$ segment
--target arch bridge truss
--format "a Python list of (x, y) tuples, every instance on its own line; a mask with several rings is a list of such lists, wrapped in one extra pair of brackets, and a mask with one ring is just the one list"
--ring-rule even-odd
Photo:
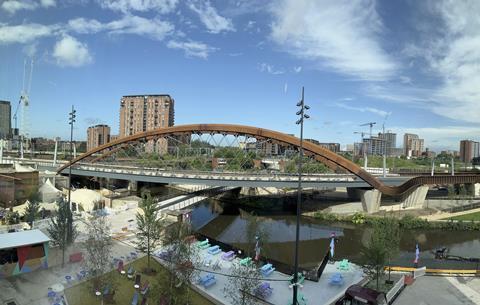
[[(275, 131), (251, 126), (224, 124), (190, 124), (176, 126), (143, 132), (120, 138), (95, 148), (79, 156), (58, 169), (58, 173), (75, 164), (96, 163), (120, 166), (127, 164), (142, 167), (153, 167), (168, 170), (210, 170), (225, 167), (225, 170), (259, 170), (255, 160), (267, 157), (272, 149), (276, 150), (274, 154), (282, 154), (285, 167), (295, 168), (296, 153), (300, 145), (300, 139), (290, 135)], [(480, 175), (459, 175), (455, 176), (447, 175), (423, 176), (414, 177), (397, 186), (388, 186), (353, 162), (321, 146), (304, 140), (303, 147), (307, 165), (312, 162), (316, 163), (320, 162), (334, 172), (347, 172), (356, 176), (385, 195), (396, 196), (403, 195), (418, 186), (428, 184), (480, 183)]]

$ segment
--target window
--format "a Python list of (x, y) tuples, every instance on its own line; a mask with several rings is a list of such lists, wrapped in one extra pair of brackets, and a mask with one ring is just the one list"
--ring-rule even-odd
[(17, 248), (12, 248), (10, 249), (0, 250), (0, 265), (16, 263), (18, 262)]

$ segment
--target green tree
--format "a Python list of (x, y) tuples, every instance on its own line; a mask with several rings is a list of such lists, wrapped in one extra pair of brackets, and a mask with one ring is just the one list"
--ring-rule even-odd
[(6, 225), (10, 225), (19, 224), (20, 222), (20, 218), (21, 218), (18, 212), (16, 211), (8, 211), (5, 216), (5, 223)]
[(137, 226), (138, 231), (137, 236), (136, 247), (138, 250), (147, 254), (147, 265), (148, 271), (151, 271), (150, 262), (151, 253), (159, 244), (161, 240), (164, 227), (164, 223), (159, 217), (159, 212), (154, 200), (149, 193), (144, 193), (140, 207), (142, 211), (136, 214)]
[(259, 304), (258, 300), (255, 296), (254, 289), (260, 285), (260, 280), (261, 276), (258, 269), (255, 265), (249, 266), (242, 266), (237, 263), (233, 263), (231, 269), (231, 275), (228, 279), (228, 281), (224, 288), (224, 293), (225, 297), (231, 300), (231, 304), (236, 305), (250, 305)]
[[(385, 217), (381, 225), (383, 234), (383, 238), (385, 242), (386, 254), (388, 262), (389, 268), (390, 264), (392, 258), (393, 258), (397, 255), (399, 251), (400, 235), (400, 229), (399, 222), (396, 218), (392, 217)], [(390, 281), (390, 267), (389, 269), (388, 276), (388, 280)]]
[(93, 289), (97, 291), (101, 290), (107, 283), (112, 285), (112, 280), (111, 273), (108, 273), (110, 266), (113, 243), (110, 233), (110, 225), (104, 216), (94, 216), (86, 222), (87, 228), (87, 238), (84, 244), (84, 247), (86, 251), (86, 255), (84, 263), (89, 273), (92, 277)]
[[(193, 267), (200, 264), (200, 257), (197, 249), (194, 244), (191, 244), (190, 239), (192, 232), (191, 224), (187, 222), (178, 222), (168, 227), (166, 231), (164, 240), (164, 244), (168, 245), (172, 255), (168, 265), (170, 273), (170, 285), (169, 289), (171, 297), (172, 297), (171, 302), (175, 301), (178, 304), (188, 304), (190, 299), (189, 288), (185, 291), (179, 288), (184, 283), (188, 285), (183, 285), (186, 289), (200, 273)], [(178, 280), (177, 284), (173, 288), (175, 280)]]
[(74, 241), (77, 235), (76, 227), (73, 223), (73, 218), (72, 213), (68, 205), (68, 202), (61, 200), (58, 204), (58, 210), (55, 217), (51, 219), (51, 222), (48, 229), (47, 229), (51, 239), (52, 244), (58, 246), (62, 251), (62, 267), (64, 266), (65, 258), (65, 251)]
[[(258, 238), (262, 244), (266, 244), (270, 237), (268, 230), (263, 226), (261, 220), (258, 216), (253, 213), (249, 214), (245, 212), (246, 230), (246, 237), (248, 248), (246, 252), (248, 256), (252, 256), (255, 252), (255, 246)], [(263, 248), (261, 254), (265, 257), (265, 252)]]
[(367, 276), (372, 280), (376, 280), (376, 289), (379, 290), (379, 281), (380, 277), (384, 274), (384, 269), (388, 255), (387, 247), (385, 239), (385, 235), (383, 233), (384, 226), (379, 222), (375, 222), (373, 226), (373, 231), (369, 241), (366, 246), (361, 249), (361, 255), (363, 266), (364, 271)]
[(25, 209), (23, 216), (26, 222), (27, 222), (31, 225), (33, 224), (34, 220), (35, 220), (39, 217), (40, 213), (40, 204), (36, 201), (28, 201), (28, 203)]

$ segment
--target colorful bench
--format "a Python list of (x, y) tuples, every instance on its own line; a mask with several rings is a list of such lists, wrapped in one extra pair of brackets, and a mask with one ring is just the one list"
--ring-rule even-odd
[(263, 265), (260, 269), (261, 274), (265, 277), (267, 277), (275, 271), (275, 269), (272, 264), (268, 263), (268, 264)]
[(235, 253), (234, 251), (231, 251), (227, 252), (222, 255), (222, 259), (228, 261), (230, 261), (234, 259), (235, 257)]
[(214, 255), (215, 255), (221, 252), (221, 250), (219, 246), (217, 245), (214, 246), (210, 247), (209, 246), (208, 250), (207, 250), (209, 254)]

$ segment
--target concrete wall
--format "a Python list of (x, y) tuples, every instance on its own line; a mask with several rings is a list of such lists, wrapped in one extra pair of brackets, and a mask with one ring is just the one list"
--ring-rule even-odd
[(424, 206), (426, 197), (429, 187), (425, 185), (421, 186), (420, 186), (413, 190), (408, 193), (402, 197), (401, 205), (404, 207), (412, 207), (421, 208)]

